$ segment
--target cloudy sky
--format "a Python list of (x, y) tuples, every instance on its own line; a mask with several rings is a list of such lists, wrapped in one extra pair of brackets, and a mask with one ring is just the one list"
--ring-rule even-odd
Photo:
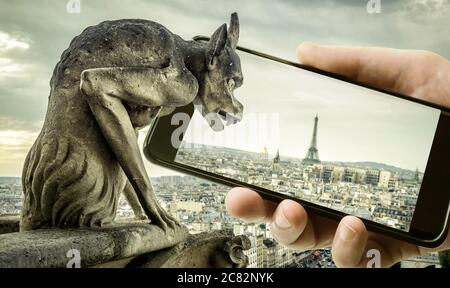
[[(81, 13), (68, 13), (66, 7), (68, 0), (27, 1), (23, 0), (8, 1), (0, 0), (0, 175), (20, 175), (24, 158), (41, 127), (44, 119), (49, 91), (49, 82), (53, 68), (73, 37), (77, 35), (87, 26), (96, 24), (104, 20), (127, 18), (143, 18), (160, 22), (172, 31), (187, 39), (199, 34), (210, 35), (220, 24), (227, 22), (231, 12), (238, 11), (241, 22), (241, 32), (240, 45), (295, 61), (295, 48), (301, 41), (314, 41), (327, 44), (375, 46), (384, 46), (409, 49), (429, 49), (450, 59), (450, 39), (448, 35), (450, 4), (449, 0), (391, 1), (381, 1), (381, 14), (369, 14), (366, 10), (366, 1), (331, 1), (267, 1), (259, 0), (241, 1), (233, 0), (215, 1), (203, 0), (183, 1), (157, 0), (153, 1), (81, 0)], [(168, 174), (167, 170), (149, 166), (152, 175)]]

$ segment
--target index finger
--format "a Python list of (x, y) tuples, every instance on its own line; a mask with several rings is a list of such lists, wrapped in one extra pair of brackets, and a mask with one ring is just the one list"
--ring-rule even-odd
[(276, 208), (277, 204), (273, 202), (263, 199), (258, 193), (247, 188), (237, 187), (230, 190), (226, 197), (225, 202), (226, 208), (229, 214), (242, 219), (246, 221), (270, 221), (273, 214)]

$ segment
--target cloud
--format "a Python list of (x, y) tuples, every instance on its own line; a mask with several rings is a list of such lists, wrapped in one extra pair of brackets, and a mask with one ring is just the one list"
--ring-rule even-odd
[(413, 1), (409, 1), (403, 3), (404, 12), (410, 16), (412, 20), (419, 21), (428, 21), (431, 19), (438, 17), (444, 17), (448, 19), (448, 17), (450, 10), (450, 1), (446, 0), (417, 0)]
[(13, 58), (3, 57), (12, 51), (18, 50), (22, 51), (30, 49), (30, 41), (23, 38), (24, 37), (13, 36), (5, 32), (0, 31), (0, 78), (19, 77), (21, 73), (25, 71), (30, 65), (27, 65), (19, 63)]
[(30, 125), (25, 122), (14, 119), (13, 118), (0, 116), (0, 175), (5, 176), (20, 176), (22, 166), (28, 151), (33, 144), (39, 132), (42, 122), (37, 122), (30, 126)]
[(20, 130), (0, 130), (0, 147), (7, 147), (16, 148), (23, 145), (29, 146), (29, 143), (35, 139), (37, 135), (37, 133), (36, 132), (32, 132)]
[(13, 49), (20, 49), (25, 50), (29, 49), (30, 45), (26, 40), (18, 38), (12, 36), (7, 33), (0, 31), (0, 53)]
[(9, 78), (22, 77), (23, 72), (24, 72), (31, 66), (29, 65), (21, 64), (14, 61), (13, 59), (9, 58), (0, 58), (0, 78)]
[(17, 130), (31, 132), (36, 132), (40, 130), (43, 124), (43, 121), (35, 121), (32, 123), (27, 122), (29, 121), (22, 121), (18, 120), (13, 117), (9, 117), (1, 115), (0, 116), (0, 131), (5, 131), (10, 130), (15, 131)]
[[(128, 18), (141, 18), (160, 22), (173, 32), (188, 40), (197, 34), (211, 35), (221, 23), (228, 23), (231, 12), (238, 11), (241, 22), (240, 45), (295, 61), (295, 48), (301, 41), (313, 41), (326, 44), (376, 46), (385, 46), (408, 49), (429, 49), (450, 59), (450, 40), (448, 35), (450, 0), (421, 0), (381, 1), (382, 14), (368, 14), (366, 10), (367, 1), (341, 0), (311, 1), (303, 0), (249, 0), (245, 1), (231, 0), (198, 0), (194, 1), (172, 0), (111, 0), (107, 1), (81, 0), (81, 14), (68, 14), (66, 8), (67, 1), (55, 0), (30, 1), (24, 0), (14, 1), (2, 1), (0, 12), (0, 130), (8, 129), (7, 125), (13, 125), (11, 129), (37, 132), (39, 128), (35, 123), (41, 123), (44, 118), (50, 89), (49, 82), (53, 69), (72, 39), (87, 27), (105, 20)], [(15, 120), (23, 124), (4, 122), (6, 118)]]

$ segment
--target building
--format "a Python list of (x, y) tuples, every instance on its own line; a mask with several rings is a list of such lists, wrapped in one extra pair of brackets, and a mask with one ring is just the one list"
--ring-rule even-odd
[(276, 173), (280, 172), (280, 157), (279, 150), (277, 150), (277, 152), (274, 158), (273, 159), (272, 170), (275, 174)]
[(380, 170), (379, 177), (378, 185), (379, 187), (388, 188), (389, 186), (389, 185), (391, 177), (391, 172), (382, 170), (381, 172)]
[[(244, 234), (249, 238), (251, 244), (251, 248), (245, 251), (244, 252), (247, 257), (248, 257), (248, 261), (247, 268), (258, 268), (258, 252), (257, 241), (256, 236), (249, 233), (248, 234)], [(234, 235), (238, 235), (240, 234), (236, 234)]]
[(417, 183), (421, 183), (421, 181), (418, 168), (416, 168), (414, 175), (414, 179), (416, 182)]
[(280, 157), (279, 150), (277, 150), (277, 152), (273, 160), (274, 165), (275, 164), (279, 164), (280, 162)]
[(389, 180), (388, 187), (390, 190), (394, 190), (398, 188), (398, 180), (396, 176), (391, 175), (391, 176)]
[(365, 183), (366, 171), (367, 170), (359, 168), (353, 167), (346, 167), (343, 174), (342, 180), (343, 182), (352, 183), (362, 184)]
[(318, 152), (317, 143), (317, 132), (318, 118), (318, 114), (314, 119), (314, 123), (313, 134), (310, 146), (305, 157), (302, 162), (307, 165), (311, 165), (315, 164), (320, 163)]
[(333, 178), (334, 166), (322, 166), (321, 172), (320, 173), (322, 181), (326, 183), (331, 183)]
[(430, 252), (432, 253), (425, 254), (421, 256), (417, 256), (409, 259), (407, 260), (401, 261), (401, 267), (404, 268), (418, 268), (433, 267), (437, 267), (435, 268), (441, 267), (439, 260), (439, 257), (437, 252)]
[(263, 161), (267, 161), (269, 159), (268, 150), (266, 146), (265, 145), (260, 154), (260, 160)]
[(200, 202), (192, 201), (177, 201), (179, 202), (170, 203), (170, 209), (173, 210), (177, 211), (182, 210), (188, 211), (197, 212), (197, 213), (202, 211), (205, 204)]
[(276, 267), (279, 268), (284, 268), (289, 266), (293, 262), (293, 258), (292, 256), (294, 251), (282, 245), (277, 245), (278, 249), (277, 248)]
[(369, 185), (377, 186), (380, 178), (380, 170), (376, 169), (368, 169), (367, 171), (366, 169), (365, 182), (367, 184), (371, 184)]
[(256, 237), (256, 264), (258, 268), (260, 267), (264, 267), (264, 249), (265, 247), (263, 243), (264, 238), (263, 234), (258, 234)]
[(273, 239), (269, 238), (263, 240), (264, 249), (263, 262), (263, 268), (276, 268), (277, 264), (277, 248), (278, 244)]

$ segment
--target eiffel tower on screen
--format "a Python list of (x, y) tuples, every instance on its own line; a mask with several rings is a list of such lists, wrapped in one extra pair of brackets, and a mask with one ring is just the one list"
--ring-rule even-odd
[(303, 164), (309, 165), (321, 163), (319, 159), (317, 144), (317, 134), (318, 118), (318, 114), (314, 119), (314, 125), (313, 134), (310, 146), (307, 152), (306, 156), (302, 161)]

